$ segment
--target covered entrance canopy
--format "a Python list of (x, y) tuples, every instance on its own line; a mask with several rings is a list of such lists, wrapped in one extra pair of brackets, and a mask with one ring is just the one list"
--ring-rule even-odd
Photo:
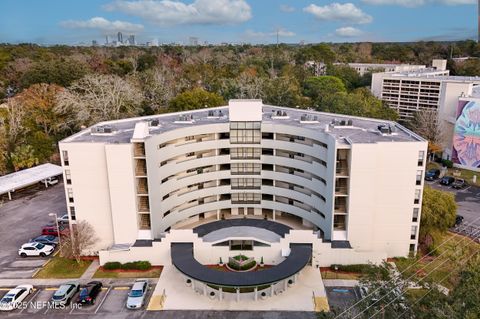
[(281, 263), (273, 267), (261, 271), (251, 272), (224, 272), (211, 269), (201, 264), (194, 258), (193, 243), (171, 243), (171, 255), (174, 266), (185, 275), (191, 278), (204, 283), (222, 287), (255, 287), (265, 285), (272, 284), (293, 276), (302, 270), (308, 263), (311, 257), (312, 251), (312, 244), (290, 244), (291, 251), (289, 256)]

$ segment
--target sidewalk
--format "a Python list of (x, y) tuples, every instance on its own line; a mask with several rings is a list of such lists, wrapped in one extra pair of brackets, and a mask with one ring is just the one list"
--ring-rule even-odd
[(360, 281), (356, 280), (338, 279), (323, 279), (323, 280), (325, 287), (354, 287), (358, 285)]
[(94, 259), (90, 265), (83, 274), (80, 278), (80, 280), (89, 279), (91, 279), (99, 267), (99, 261), (98, 259)]

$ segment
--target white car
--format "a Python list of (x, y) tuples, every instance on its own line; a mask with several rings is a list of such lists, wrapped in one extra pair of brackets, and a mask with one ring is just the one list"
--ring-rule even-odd
[(41, 181), (40, 183), (50, 186), (52, 186), (58, 184), (59, 181), (57, 177), (51, 177)]
[(0, 311), (10, 311), (16, 309), (27, 296), (33, 292), (33, 285), (20, 285), (6, 293), (0, 301)]
[(65, 215), (60, 216), (57, 218), (57, 222), (60, 224), (68, 224), (69, 222), (69, 218), (68, 214), (63, 214)]
[(36, 256), (45, 257), (53, 253), (54, 249), (55, 248), (51, 245), (46, 245), (41, 243), (35, 242), (31, 242), (29, 243), (23, 244), (19, 250), (18, 251), (18, 255), (22, 257), (32, 256)]

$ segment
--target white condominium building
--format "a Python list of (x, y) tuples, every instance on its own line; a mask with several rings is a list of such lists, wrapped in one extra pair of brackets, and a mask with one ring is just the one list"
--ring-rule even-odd
[[(236, 246), (250, 251), (251, 255), (274, 265), (283, 260), (290, 245), (297, 243), (312, 245), (311, 263), (317, 266), (377, 262), (389, 257), (404, 256), (416, 250), (420, 220), (427, 142), (395, 122), (264, 105), (260, 100), (231, 100), (228, 106), (99, 123), (61, 141), (60, 146), (64, 171), (65, 189), (70, 218), (73, 223), (84, 220), (92, 225), (99, 240), (95, 250), (100, 252), (100, 262), (115, 261), (149, 260), (156, 265), (171, 264), (171, 245), (175, 243), (193, 243), (196, 258), (202, 263), (217, 263), (220, 257), (226, 261)], [(267, 225), (280, 225), (280, 230), (271, 232), (273, 228)], [(229, 230), (221, 229), (229, 222), (246, 224), (229, 224)], [(213, 229), (209, 224), (216, 225), (215, 233), (207, 235)]]
[[(387, 63), (345, 63), (347, 65), (355, 70), (361, 77), (367, 73), (376, 72), (404, 72), (420, 70), (427, 68), (423, 65), (399, 64)], [(343, 63), (334, 63), (337, 65), (343, 65)]]

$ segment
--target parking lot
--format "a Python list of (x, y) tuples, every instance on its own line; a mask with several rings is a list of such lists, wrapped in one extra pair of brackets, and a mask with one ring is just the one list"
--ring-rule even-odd
[(50, 212), (60, 214), (66, 212), (66, 205), (63, 184), (61, 183), (47, 189), (40, 185), (14, 194), (14, 199), (10, 201), (4, 197), (0, 204), (0, 230), (2, 246), (0, 250), (0, 278), (30, 278), (34, 272), (46, 262), (47, 258), (32, 257), (26, 258), (20, 258), (17, 253), (21, 245), (28, 242), (30, 239), (40, 235), (42, 226), (52, 221), (52, 217), (47, 216)]
[[(480, 187), (472, 186), (467, 186), (466, 188), (459, 190), (454, 189), (450, 186), (439, 185), (440, 180), (439, 179), (432, 182), (426, 181), (426, 185), (428, 185), (436, 189), (447, 191), (454, 193), (458, 207), (457, 214), (463, 216), (464, 218), (463, 224), (469, 224), (474, 225), (480, 227)], [(479, 176), (480, 179), (480, 173)]]

